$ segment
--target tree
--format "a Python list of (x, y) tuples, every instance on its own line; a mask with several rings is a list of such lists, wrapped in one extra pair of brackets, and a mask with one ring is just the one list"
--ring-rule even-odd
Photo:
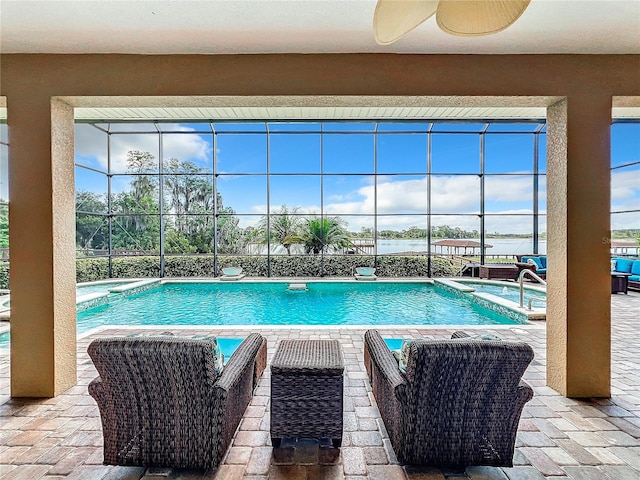
[(303, 242), (300, 236), (300, 230), (304, 222), (303, 217), (299, 216), (300, 207), (296, 206), (290, 209), (286, 205), (282, 205), (278, 210), (271, 215), (269, 221), (266, 215), (262, 217), (258, 227), (265, 232), (264, 241), (270, 240), (284, 246), (289, 256), (291, 253), (291, 245)]
[(164, 243), (164, 249), (165, 253), (169, 254), (196, 253), (196, 247), (190, 244), (190, 239), (186, 235), (176, 230), (172, 229), (165, 232)]
[[(210, 253), (213, 248), (213, 213), (214, 209), (213, 200), (213, 184), (210, 176), (205, 176), (206, 172), (192, 162), (184, 162), (171, 158), (165, 162), (164, 169), (165, 175), (163, 179), (166, 213), (173, 213), (173, 222), (167, 222), (165, 229), (166, 233), (174, 228), (179, 234), (181, 238), (189, 243), (194, 253)], [(218, 206), (222, 208), (222, 199), (218, 195), (219, 201)], [(175, 240), (179, 237), (171, 237)]]
[(307, 219), (301, 230), (300, 237), (305, 249), (305, 253), (312, 253), (316, 255), (322, 252), (327, 252), (331, 247), (336, 248), (345, 248), (349, 246), (348, 233), (344, 227), (345, 222), (338, 217), (332, 217), (330, 218), (313, 218)]
[(159, 218), (158, 181), (156, 175), (148, 175), (157, 170), (155, 157), (150, 152), (129, 151), (127, 155), (127, 172), (135, 176), (130, 183), (132, 189), (128, 192), (119, 192), (112, 201), (112, 211), (118, 215), (114, 217), (113, 224), (112, 243), (114, 248), (119, 248), (127, 250), (157, 250), (159, 246), (159, 237), (160, 229)]
[(102, 227), (106, 225), (106, 218), (107, 206), (103, 195), (87, 191), (77, 191), (76, 196), (76, 247), (84, 249), (94, 248), (103, 249), (108, 248), (108, 232)]
[[(165, 204), (176, 217), (175, 226), (178, 231), (190, 234), (204, 226), (189, 220), (189, 214), (213, 213), (213, 185), (211, 181), (202, 175), (205, 171), (192, 162), (182, 162), (172, 157), (164, 164), (164, 193), (167, 198)], [(206, 227), (211, 226), (210, 222), (204, 222)]]
[[(211, 174), (194, 163), (173, 158), (166, 160), (163, 165), (163, 177), (158, 177), (159, 167), (156, 158), (149, 152), (131, 150), (126, 154), (127, 174), (132, 176), (129, 190), (120, 192), (111, 197), (110, 212), (107, 206), (107, 199), (93, 193), (81, 191), (76, 195), (76, 245), (86, 248), (108, 248), (109, 242), (107, 224), (107, 219), (112, 218), (112, 245), (114, 249), (156, 251), (160, 250), (160, 199), (163, 206), (165, 253), (212, 253), (214, 234), (217, 235), (219, 253), (242, 253), (247, 243), (247, 235), (239, 226), (239, 221), (233, 208), (225, 207), (221, 195), (214, 196), (214, 186)], [(217, 212), (217, 234), (214, 230), (214, 216)], [(159, 178), (163, 179), (161, 200)], [(0, 211), (0, 242), (2, 220)]]
[(224, 206), (222, 197), (218, 191), (216, 195), (217, 210), (217, 232), (216, 237), (218, 249), (218, 253), (235, 254), (242, 253), (247, 244), (247, 241), (243, 231), (239, 226), (239, 220), (233, 208)]
[(8, 203), (4, 200), (0, 198), (0, 248), (9, 248), (9, 232)]

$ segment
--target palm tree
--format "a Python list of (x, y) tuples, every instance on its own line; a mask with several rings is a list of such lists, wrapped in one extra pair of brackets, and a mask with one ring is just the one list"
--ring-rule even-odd
[(338, 217), (332, 217), (328, 218), (308, 218), (300, 235), (305, 249), (305, 253), (313, 253), (314, 255), (327, 251), (330, 247), (339, 248), (347, 247), (349, 243), (348, 238), (348, 233), (344, 227), (344, 221)]
[(285, 247), (289, 256), (291, 253), (291, 245), (298, 243), (302, 243), (300, 235), (300, 229), (303, 223), (303, 217), (300, 216), (300, 207), (296, 206), (290, 209), (286, 205), (282, 205), (279, 210), (272, 214), (268, 223), (268, 234), (267, 231), (267, 216), (263, 216), (259, 224), (259, 228), (265, 232), (265, 240), (269, 239)]

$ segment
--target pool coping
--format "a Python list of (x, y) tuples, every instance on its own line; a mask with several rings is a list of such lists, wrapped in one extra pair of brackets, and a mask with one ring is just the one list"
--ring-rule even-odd
[[(415, 325), (396, 324), (382, 325), (348, 325), (322, 326), (326, 328), (365, 329), (377, 328), (382, 329), (405, 328), (452, 329), (513, 328), (537, 326), (533, 321), (546, 319), (546, 309), (535, 309), (527, 315), (520, 309), (518, 304), (484, 292), (474, 292), (474, 288), (464, 285), (465, 282), (478, 282), (505, 286), (508, 283), (492, 280), (485, 280), (473, 278), (463, 279), (459, 277), (434, 278), (424, 277), (378, 277), (370, 283), (422, 283), (440, 286), (446, 286), (445, 290), (469, 293), (468, 299), (476, 298), (475, 303), (486, 308), (485, 302), (490, 301), (504, 309), (508, 314), (497, 312), (519, 322), (517, 324), (503, 325)], [(107, 291), (78, 296), (76, 300), (77, 313), (106, 303), (111, 293), (131, 295), (166, 284), (177, 283), (229, 283), (218, 277), (165, 277), (163, 278), (136, 278), (126, 279), (128, 284), (111, 288)], [(272, 277), (268, 278), (247, 276), (238, 280), (238, 283), (363, 283), (355, 277)], [(200, 329), (205, 328), (234, 329), (273, 328), (279, 329), (288, 328), (318, 328), (318, 325), (246, 325), (188, 325), (172, 326), (181, 329)], [(167, 328), (167, 325), (124, 326), (120, 325), (105, 325), (87, 331), (77, 337), (80, 338), (96, 330), (112, 328), (139, 329), (150, 329)], [(0, 309), (0, 320), (7, 320), (0, 323), (0, 335), (10, 330), (10, 306), (4, 309)], [(115, 279), (106, 279), (93, 282), (80, 282), (78, 286), (114, 283)], [(539, 287), (526, 285), (527, 290), (545, 291)], [(10, 299), (10, 295), (0, 297), (0, 305)], [(514, 317), (513, 311), (520, 315)]]
[(439, 331), (446, 330), (481, 330), (485, 329), (496, 330), (510, 330), (516, 332), (536, 331), (547, 328), (541, 323), (533, 323), (529, 324), (502, 324), (480, 325), (454, 324), (391, 324), (371, 325), (367, 324), (359, 325), (261, 325), (247, 324), (225, 325), (101, 325), (77, 335), (79, 339), (98, 334), (106, 330), (123, 330), (127, 331), (144, 330), (178, 331), (215, 330), (236, 330), (245, 331), (268, 330), (304, 330), (333, 329), (354, 331), (363, 330), (395, 330), (399, 329), (416, 330), (435, 330)]
[[(546, 320), (546, 308), (533, 308), (530, 310), (524, 306), (522, 307), (517, 303), (490, 293), (482, 292), (476, 292), (474, 288), (464, 284), (467, 283), (482, 283), (492, 285), (513, 287), (519, 285), (519, 283), (471, 278), (467, 279), (458, 279), (444, 278), (434, 280), (435, 284), (445, 290), (458, 295), (462, 294), (469, 295), (472, 302), (483, 307), (488, 308), (504, 316), (520, 322), (537, 322)], [(524, 284), (523, 287), (528, 290), (546, 294), (546, 289), (539, 286), (529, 285)]]

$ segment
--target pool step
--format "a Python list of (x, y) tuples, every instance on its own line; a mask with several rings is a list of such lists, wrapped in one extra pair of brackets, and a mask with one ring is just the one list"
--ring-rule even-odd
[(304, 291), (308, 290), (307, 285), (304, 283), (292, 283), (288, 285), (288, 290), (297, 291)]
[(355, 280), (360, 281), (375, 281), (377, 280), (377, 276), (375, 274), (367, 275), (362, 275), (356, 274), (355, 276)]

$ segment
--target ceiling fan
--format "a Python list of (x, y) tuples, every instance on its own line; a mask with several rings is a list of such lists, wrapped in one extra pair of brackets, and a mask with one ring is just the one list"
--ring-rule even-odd
[(522, 14), (529, 4), (531, 0), (378, 0), (375, 10), (373, 22), (375, 38), (377, 43), (383, 45), (390, 44), (401, 38), (426, 20), (435, 14), (438, 26), (447, 33), (460, 36), (474, 36), (487, 35), (499, 32), (505, 29), (515, 22)]

